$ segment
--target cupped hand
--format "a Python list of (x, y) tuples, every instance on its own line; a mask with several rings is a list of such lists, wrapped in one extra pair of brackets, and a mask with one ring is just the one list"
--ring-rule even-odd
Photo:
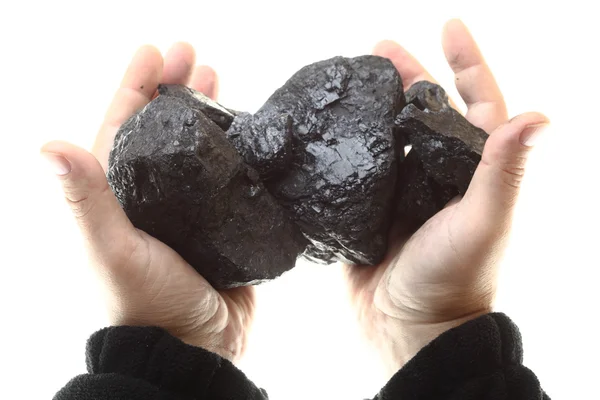
[(64, 193), (85, 239), (91, 261), (105, 290), (111, 323), (117, 325), (157, 326), (165, 329), (188, 344), (202, 347), (233, 361), (243, 354), (249, 326), (252, 320), (254, 308), (254, 291), (252, 287), (244, 287), (218, 292), (172, 249), (132, 225), (109, 187), (105, 174), (110, 150), (117, 130), (130, 116), (143, 107), (155, 96), (159, 83), (186, 84), (214, 99), (217, 92), (217, 76), (210, 67), (195, 67), (195, 51), (189, 44), (179, 43), (172, 47), (164, 59), (155, 47), (145, 46), (137, 51), (108, 110), (95, 142), (92, 153), (64, 142), (52, 142), (42, 146), (42, 155), (46, 157), (62, 183)]
[[(443, 332), (464, 322), (491, 311), (496, 291), (498, 265), (507, 241), (519, 188), (524, 175), (527, 157), (535, 140), (549, 120), (539, 113), (525, 113), (509, 120), (503, 97), (474, 40), (462, 22), (454, 19), (446, 24), (443, 34), (443, 47), (447, 60), (455, 75), (456, 86), (468, 109), (465, 118), (490, 134), (474, 177), (464, 197), (453, 201), (409, 237), (391, 233), (390, 248), (384, 261), (377, 267), (349, 266), (345, 269), (353, 302), (356, 307), (361, 325), (368, 338), (377, 346), (391, 373), (395, 372), (428, 343)], [(405, 90), (415, 83), (424, 80), (435, 82), (415, 58), (400, 46), (390, 41), (383, 41), (376, 46), (374, 54), (389, 58), (401, 74)]]

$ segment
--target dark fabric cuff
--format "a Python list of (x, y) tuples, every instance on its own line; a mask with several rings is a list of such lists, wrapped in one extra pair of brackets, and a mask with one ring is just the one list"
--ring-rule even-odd
[(218, 355), (201, 348), (185, 344), (161, 328), (120, 326), (102, 329), (91, 336), (87, 344), (86, 355), (87, 370), (91, 374), (119, 374), (147, 381), (162, 391), (176, 393), (184, 398), (267, 399), (266, 392), (258, 388), (238, 369), (230, 362)]
[(543, 396), (537, 380), (533, 374), (522, 365), (523, 355), (521, 335), (517, 327), (506, 315), (499, 313), (491, 313), (465, 323), (442, 334), (425, 347), (399, 371), (391, 379), (375, 398), (381, 400), (394, 399), (399, 393), (406, 394), (411, 393), (415, 398), (442, 398), (451, 393), (456, 394), (464, 391), (465, 398), (489, 398), (481, 393), (484, 397), (468, 397), (483, 390), (489, 390), (493, 387), (501, 391), (519, 390), (519, 397), (497, 397), (501, 398), (522, 399), (523, 385), (511, 381), (526, 379), (530, 381), (528, 387), (533, 391), (531, 399), (537, 399)]

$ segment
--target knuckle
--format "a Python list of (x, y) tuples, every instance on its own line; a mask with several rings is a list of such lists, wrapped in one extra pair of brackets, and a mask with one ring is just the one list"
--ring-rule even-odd
[(518, 156), (509, 161), (505, 161), (500, 163), (498, 167), (501, 173), (502, 179), (504, 183), (516, 189), (519, 189), (525, 175), (525, 169), (526, 157), (522, 156)]
[(82, 192), (76, 195), (69, 193), (65, 195), (66, 200), (70, 207), (75, 218), (79, 220), (84, 219), (88, 216), (90, 212), (94, 207), (94, 202), (91, 200), (89, 192)]
[(506, 184), (516, 189), (520, 188), (524, 175), (524, 167), (505, 166), (507, 167), (501, 167), (502, 177), (502, 181)]
[(503, 183), (515, 189), (519, 189), (525, 175), (525, 167), (527, 158), (525, 154), (513, 154), (507, 155), (500, 146), (494, 146), (486, 144), (487, 153), (485, 150), (481, 160), (481, 164), (488, 168), (491, 168), (500, 178)]
[(77, 220), (86, 220), (88, 216), (92, 213), (101, 199), (105, 197), (110, 188), (107, 183), (98, 189), (100, 190), (94, 190), (91, 188), (75, 189), (65, 188), (65, 198), (71, 209), (73, 214)]

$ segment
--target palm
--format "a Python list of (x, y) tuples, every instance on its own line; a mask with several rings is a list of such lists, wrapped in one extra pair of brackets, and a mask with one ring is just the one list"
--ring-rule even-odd
[[(457, 294), (463, 292), (462, 287), (470, 285), (471, 274), (469, 270), (460, 268), (460, 260), (465, 258), (452, 236), (455, 230), (453, 224), (453, 217), (459, 204), (455, 204), (444, 209), (432, 218), (414, 234), (400, 245), (394, 261), (382, 266), (387, 271), (392, 271), (397, 265), (402, 277), (395, 281), (401, 284), (402, 290), (397, 292), (403, 294), (395, 299), (396, 303), (404, 306), (403, 315), (407, 318), (411, 318), (419, 322), (437, 322), (442, 318), (452, 318), (457, 316), (452, 315), (455, 309), (452, 299), (456, 298)], [(420, 310), (422, 304), (429, 304), (425, 311)], [(379, 290), (387, 291), (386, 285), (380, 285)], [(472, 261), (466, 265), (476, 265)]]
[[(396, 295), (393, 300), (396, 308), (392, 316), (410, 320), (416, 323), (434, 323), (446, 318), (453, 318), (463, 316), (452, 314), (458, 312), (452, 299), (463, 304), (460, 294), (464, 292), (464, 288), (473, 285), (473, 281), (477, 278), (469, 268), (462, 268), (463, 265), (478, 265), (474, 259), (464, 263), (466, 256), (463, 245), (459, 245), (452, 239), (453, 225), (453, 216), (459, 204), (453, 204), (438, 213), (410, 237), (397, 236), (391, 240), (389, 250), (383, 262), (372, 268), (348, 266), (347, 273), (352, 298), (364, 316), (374, 317), (368, 314), (383, 311), (376, 300), (377, 296), (387, 296), (389, 275), (400, 274), (398, 279), (393, 280), (401, 296)], [(472, 312), (477, 312), (477, 304), (474, 303)], [(427, 304), (426, 309), (422, 309), (422, 304)]]
[[(504, 238), (497, 234), (476, 234), (485, 223), (472, 218), (473, 213), (468, 210), (478, 201), (466, 196), (442, 210), (411, 236), (391, 236), (389, 252), (382, 263), (372, 268), (350, 266), (346, 268), (350, 292), (363, 327), (368, 337), (379, 342), (382, 325), (401, 321), (417, 324), (437, 324), (486, 311), (493, 297), (495, 288), (481, 283), (483, 267), (497, 263), (498, 246), (502, 246)], [(456, 75), (457, 86), (469, 109), (466, 118), (489, 133), (508, 120), (506, 109), (500, 93), (475, 43), (463, 25), (452, 22), (447, 25), (444, 34), (444, 49), (448, 60)], [(435, 81), (412, 56), (399, 46), (390, 42), (382, 42), (375, 48), (375, 54), (390, 58), (395, 64), (403, 79), (405, 90), (416, 82), (423, 80)]]
[(233, 360), (243, 353), (246, 341), (246, 333), (252, 320), (254, 305), (254, 287), (244, 287), (218, 292), (173, 250), (161, 242), (141, 231), (138, 231), (140, 241), (134, 248), (126, 273), (129, 275), (118, 279), (125, 284), (119, 286), (118, 293), (113, 293), (119, 300), (112, 315), (113, 323), (120, 324), (147, 325), (163, 327), (188, 343), (204, 347), (212, 346), (210, 349)]
[[(148, 103), (156, 92), (159, 83), (188, 85), (214, 99), (217, 92), (217, 79), (213, 70), (206, 67), (194, 67), (196, 54), (190, 45), (179, 43), (172, 47), (164, 59), (156, 49), (148, 46), (141, 48), (134, 57), (108, 111), (93, 148), (93, 154), (98, 161), (73, 153), (72, 158), (86, 158), (88, 173), (96, 176), (95, 181), (88, 177), (87, 182), (94, 181), (97, 186), (101, 205), (96, 205), (94, 210), (98, 215), (98, 221), (82, 221), (84, 230), (94, 227), (93, 232), (87, 234), (92, 257), (107, 287), (111, 323), (158, 326), (164, 328), (187, 343), (203, 347), (234, 361), (243, 353), (246, 342), (246, 333), (252, 320), (254, 307), (254, 291), (251, 286), (218, 292), (173, 250), (160, 241), (133, 227), (124, 214), (108, 187), (105, 177), (98, 164), (106, 171), (109, 153), (117, 130), (130, 116)], [(88, 202), (77, 199), (71, 202), (74, 207), (81, 207)], [(92, 213), (83, 212), (89, 220), (95, 218)], [(103, 226), (107, 233), (93, 225)]]

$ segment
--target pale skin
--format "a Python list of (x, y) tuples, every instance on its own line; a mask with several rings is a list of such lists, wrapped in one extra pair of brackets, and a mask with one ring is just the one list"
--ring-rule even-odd
[[(346, 266), (345, 270), (352, 301), (366, 336), (380, 351), (390, 373), (394, 373), (424, 346), (445, 331), (491, 310), (496, 290), (498, 264), (504, 249), (528, 154), (535, 139), (549, 120), (540, 113), (525, 113), (509, 120), (502, 94), (470, 33), (460, 21), (452, 20), (444, 26), (443, 47), (450, 66), (454, 70), (458, 90), (468, 109), (466, 118), (490, 134), (479, 166), (465, 196), (452, 202), (410, 237), (390, 233), (390, 248), (384, 262), (374, 267)], [(178, 43), (163, 57), (157, 49), (145, 45), (136, 53), (109, 108), (91, 153), (65, 142), (51, 142), (42, 147), (42, 152), (51, 162), (85, 238), (91, 262), (105, 290), (112, 325), (161, 326), (187, 343), (213, 351), (235, 362), (243, 355), (254, 312), (254, 289), (249, 287), (217, 292), (197, 272), (169, 247), (132, 226), (110, 190), (105, 177), (108, 155), (116, 131), (125, 120), (151, 100), (159, 83), (186, 84), (216, 99), (218, 83), (216, 73), (208, 67), (194, 67), (195, 55), (191, 45)], [(406, 50), (394, 42), (384, 41), (375, 46), (374, 54), (390, 58), (402, 76), (405, 90), (420, 80), (435, 81)]]

